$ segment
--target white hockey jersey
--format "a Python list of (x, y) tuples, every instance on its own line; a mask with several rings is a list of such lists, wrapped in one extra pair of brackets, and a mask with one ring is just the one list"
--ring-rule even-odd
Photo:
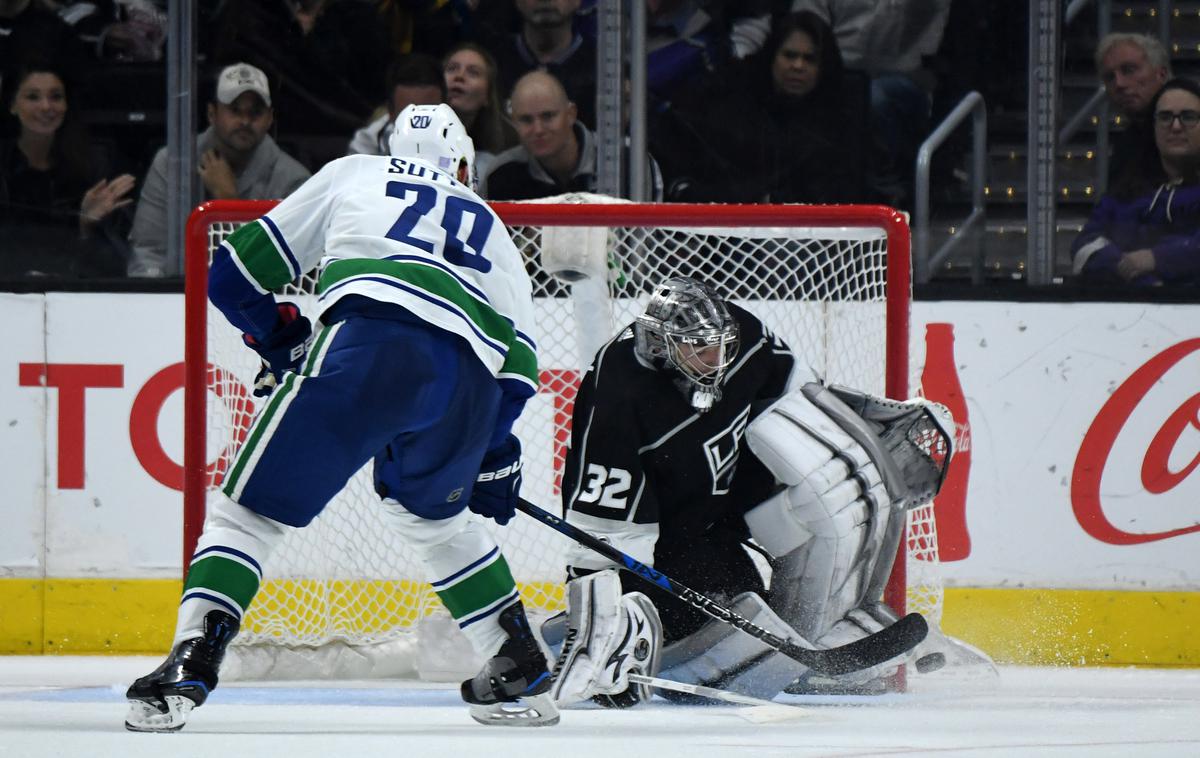
[(422, 160), (384, 156), (351, 155), (329, 163), (285, 200), (256, 222), (242, 226), (223, 243), (246, 278), (263, 293), (277, 289), (319, 265), (319, 315), (350, 293), (399, 305), (429, 323), (463, 337), (495, 376), (537, 387), (536, 349), (532, 338), (533, 314), (530, 282), (521, 257), (498, 216), (466, 186)]

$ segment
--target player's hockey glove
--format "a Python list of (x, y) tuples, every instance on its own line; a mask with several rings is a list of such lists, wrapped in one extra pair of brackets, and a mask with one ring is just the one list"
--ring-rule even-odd
[(278, 320), (274, 331), (261, 341), (248, 334), (243, 334), (243, 342), (258, 353), (262, 360), (262, 366), (255, 378), (253, 394), (258, 397), (269, 396), (277, 384), (282, 382), (285, 372), (297, 372), (313, 340), (311, 323), (306, 317), (302, 316), (298, 307), (291, 303), (278, 303)]
[(521, 482), (521, 448), (519, 440), (510, 433), (502, 443), (485, 454), (468, 506), (471, 511), (486, 517), (493, 518), (499, 525), (505, 525), (515, 514)]

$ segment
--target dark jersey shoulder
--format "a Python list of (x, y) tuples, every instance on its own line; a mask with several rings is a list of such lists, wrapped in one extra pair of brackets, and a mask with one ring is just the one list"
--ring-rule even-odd
[(760, 321), (746, 310), (731, 304), (730, 309), (739, 325), (740, 349), (722, 384), (722, 398), (708, 413), (694, 411), (672, 370), (657, 370), (641, 362), (635, 353), (631, 327), (601, 349), (584, 378), (575, 403), (572, 438), (563, 484), (566, 507), (594, 517), (660, 525), (660, 541), (670, 533), (686, 534), (707, 529), (729, 509), (745, 509), (756, 496), (769, 494), (771, 479), (756, 471), (756, 478), (766, 482), (743, 482), (743, 451), (745, 426), (768, 402), (784, 393), (795, 361), (788, 346), (765, 330)]

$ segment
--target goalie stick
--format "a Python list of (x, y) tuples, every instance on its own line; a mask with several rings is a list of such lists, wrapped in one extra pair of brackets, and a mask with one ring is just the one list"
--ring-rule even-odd
[(911, 650), (924, 639), (928, 631), (927, 623), (919, 613), (911, 613), (878, 632), (846, 645), (824, 649), (805, 648), (779, 637), (702, 594), (671, 579), (655, 569), (640, 562), (608, 543), (548, 512), (523, 498), (518, 499), (517, 509), (598, 553), (646, 581), (675, 596), (715, 619), (729, 624), (815, 671), (829, 675), (839, 675), (872, 667)]
[(792, 709), (798, 711), (803, 711), (799, 707), (785, 704), (777, 703), (773, 701), (749, 696), (738, 693), (700, 685), (689, 684), (635, 673), (628, 674), (630, 682), (642, 684), (662, 690), (668, 690), (697, 696), (734, 704), (738, 704), (759, 707), (775, 707)]

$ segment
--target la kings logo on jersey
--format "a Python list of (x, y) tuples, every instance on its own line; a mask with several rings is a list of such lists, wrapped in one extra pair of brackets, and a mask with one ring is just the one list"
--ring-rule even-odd
[(749, 406), (733, 420), (730, 425), (704, 442), (705, 456), (710, 468), (713, 481), (712, 495), (728, 494), (735, 471), (741, 443), (748, 423)]

